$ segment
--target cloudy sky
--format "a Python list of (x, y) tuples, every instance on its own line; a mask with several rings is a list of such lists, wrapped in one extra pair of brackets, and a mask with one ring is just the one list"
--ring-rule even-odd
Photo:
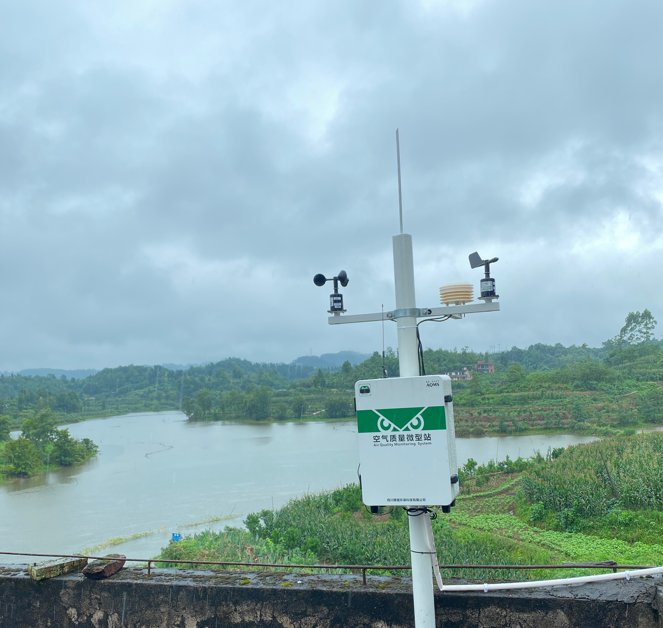
[[(663, 328), (663, 6), (660, 0), (533, 2), (529, 0), (288, 1), (124, 0), (108, 3), (75, 0), (3, 2), (0, 19), (0, 371), (32, 367), (95, 368), (128, 364), (203, 363), (231, 357), (287, 363), (298, 356), (350, 349), (367, 352), (383, 349), (381, 324), (327, 325), (329, 285), (317, 289), (311, 277), (346, 270), (351, 280), (344, 292), (349, 315), (394, 309), (392, 238), (399, 230), (395, 129), (400, 129), (405, 232), (412, 234), (418, 307), (439, 306), (439, 286), (463, 281), (478, 284), (482, 272), (469, 269), (468, 253), (501, 258), (493, 267), (502, 310), (421, 328), (425, 347), (496, 350), (542, 342), (596, 346), (617, 334), (628, 312), (649, 308)], [(385, 326), (385, 345), (396, 347), (395, 325)]]

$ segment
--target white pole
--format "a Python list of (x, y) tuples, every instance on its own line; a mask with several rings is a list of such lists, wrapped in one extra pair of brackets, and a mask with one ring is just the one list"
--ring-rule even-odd
[[(406, 315), (397, 317), (399, 368), (401, 377), (419, 376), (418, 344), (416, 330), (414, 270), (413, 266), (412, 239), (410, 235), (401, 233), (393, 238), (394, 273), (396, 310), (412, 311), (412, 316)], [(419, 516), (408, 516), (411, 554), (413, 597), (416, 628), (435, 628), (435, 612), (432, 575), (432, 565), (426, 530), (426, 518), (429, 514), (423, 513)]]
[(396, 129), (396, 136), (397, 158), (398, 189), (399, 203), (400, 234), (403, 234), (403, 218), (402, 199), (401, 178), (400, 155), (399, 131), (400, 130)]

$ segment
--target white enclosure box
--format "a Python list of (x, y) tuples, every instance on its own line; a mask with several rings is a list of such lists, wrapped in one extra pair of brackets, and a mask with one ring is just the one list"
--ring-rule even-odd
[(362, 380), (355, 385), (361, 484), (363, 502), (370, 506), (402, 506), (406, 507), (445, 506), (452, 504), (459, 492), (452, 396), (450, 378), (443, 375)]

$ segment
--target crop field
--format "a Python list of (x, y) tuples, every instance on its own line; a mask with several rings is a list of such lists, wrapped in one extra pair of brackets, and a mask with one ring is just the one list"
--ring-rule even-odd
[[(630, 566), (659, 566), (663, 564), (663, 517), (660, 487), (662, 434), (645, 434), (572, 447), (547, 459), (512, 461), (480, 467), (470, 464), (462, 471), (464, 489), (450, 514), (437, 513), (432, 523), (440, 565), (469, 565), (481, 568), (442, 568), (444, 578), (460, 578), (470, 581), (494, 581), (564, 577), (606, 571), (568, 568), (522, 570), (479, 567), (502, 565), (553, 565), (607, 561)], [(335, 491), (294, 500), (278, 511), (264, 510), (246, 517), (246, 529), (227, 528), (220, 533), (204, 532), (163, 548), (160, 558), (165, 565), (169, 559), (263, 562), (290, 564), (409, 565), (409, 543), (406, 511), (399, 508), (385, 510), (374, 516), (362, 504), (359, 486), (349, 485)]]

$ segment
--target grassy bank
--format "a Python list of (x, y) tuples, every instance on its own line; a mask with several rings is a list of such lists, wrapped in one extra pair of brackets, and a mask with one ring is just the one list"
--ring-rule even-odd
[[(663, 442), (663, 435), (647, 434), (620, 440), (574, 447), (563, 452), (557, 451), (547, 459), (520, 460), (480, 467), (470, 462), (463, 470), (463, 491), (450, 515), (439, 514), (432, 522), (440, 563), (449, 565), (554, 564), (577, 562), (615, 561), (620, 564), (651, 566), (663, 564), (663, 496), (657, 489), (660, 472), (657, 449)], [(362, 505), (359, 486), (349, 485), (335, 491), (294, 500), (278, 511), (265, 510), (247, 516), (244, 530), (227, 528), (221, 533), (205, 532), (169, 545), (160, 554), (161, 559), (211, 560), (249, 562), (397, 565), (409, 563), (407, 514), (402, 508), (392, 509), (373, 515)], [(558, 500), (568, 492), (573, 493), (573, 481), (580, 473), (600, 484), (608, 480), (601, 474), (601, 467), (616, 465), (628, 450), (641, 460), (637, 473), (634, 467), (628, 467), (630, 473), (612, 477), (611, 481), (621, 488), (624, 501), (613, 501), (608, 511), (594, 515), (577, 512), (574, 519), (563, 514), (556, 502), (545, 506), (532, 492), (528, 485), (549, 478), (551, 495), (558, 491)], [(578, 570), (561, 569), (528, 571), (479, 569), (443, 570), (443, 576), (480, 581), (528, 578), (532, 579), (581, 575)], [(644, 501), (634, 502), (628, 488), (633, 483), (640, 487)], [(568, 490), (558, 483), (564, 476), (568, 481)], [(584, 491), (576, 491), (579, 500)]]

